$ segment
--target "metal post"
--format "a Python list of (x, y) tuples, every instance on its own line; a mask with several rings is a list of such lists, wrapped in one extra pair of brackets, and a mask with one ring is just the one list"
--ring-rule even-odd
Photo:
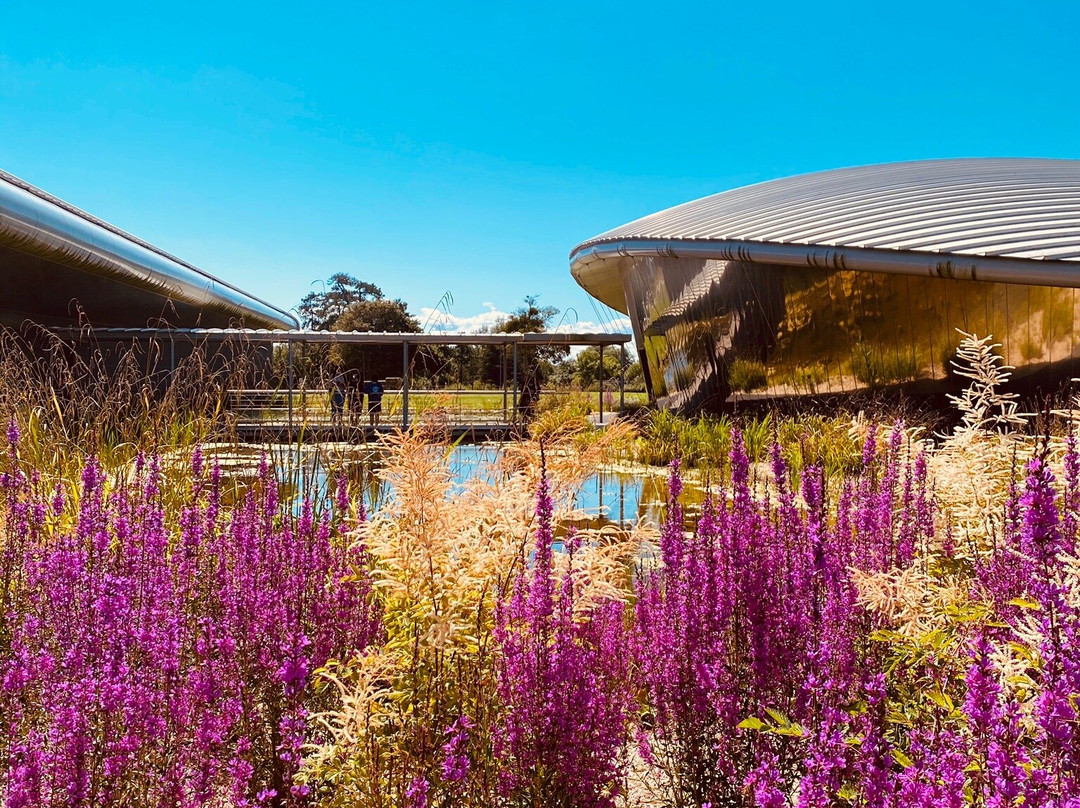
[(603, 387), (604, 375), (603, 360), (604, 356), (603, 352), (604, 348), (603, 344), (598, 345), (599, 361), (599, 369), (598, 373), (599, 383), (599, 424), (603, 425)]
[(512, 348), (513, 354), (513, 420), (517, 422), (518, 388), (518, 345), (515, 341)]
[(403, 366), (402, 389), (402, 428), (407, 430), (409, 421), (408, 403), (409, 389), (409, 346), (407, 342), (403, 342)]
[(620, 393), (619, 408), (620, 416), (625, 412), (625, 386), (626, 356), (625, 346), (620, 346), (620, 376), (619, 385)]
[(290, 443), (292, 439), (293, 425), (293, 392), (294, 378), (293, 355), (293, 343), (291, 339), (287, 342), (288, 369), (287, 374), (287, 382), (288, 388), (287, 392), (288, 402), (288, 423), (290, 435)]
[(507, 422), (507, 400), (506, 377), (506, 347), (505, 343), (500, 343), (501, 361), (501, 383), (503, 395), (503, 423)]
[[(300, 401), (301, 419), (302, 423), (307, 423), (306, 390), (307, 374), (305, 373), (301, 380)], [(300, 342), (300, 355), (302, 367), (306, 367), (305, 358), (306, 360), (306, 342)]]

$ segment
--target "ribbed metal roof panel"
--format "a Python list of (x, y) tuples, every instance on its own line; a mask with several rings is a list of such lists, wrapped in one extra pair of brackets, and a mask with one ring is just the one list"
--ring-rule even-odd
[(909, 162), (840, 169), (770, 181), (720, 193), (664, 210), (609, 231), (579, 245), (570, 258), (595, 245), (630, 239), (749, 242), (1080, 262), (1080, 160), (1020, 158), (1008, 159), (973, 158)]

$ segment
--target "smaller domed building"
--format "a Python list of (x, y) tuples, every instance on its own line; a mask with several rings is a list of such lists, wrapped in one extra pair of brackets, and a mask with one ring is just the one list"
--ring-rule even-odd
[(776, 180), (721, 193), (664, 210), (599, 235), (575, 247), (570, 257), (572, 275), (593, 297), (629, 315), (651, 397), (662, 405), (684, 410), (717, 409), (739, 398), (845, 394), (883, 388), (928, 394), (954, 390), (968, 381), (953, 374), (949, 363), (964, 332), (995, 336), (1019, 386), (1048, 388), (1080, 371), (1080, 161), (1041, 159), (949, 159), (848, 168)]

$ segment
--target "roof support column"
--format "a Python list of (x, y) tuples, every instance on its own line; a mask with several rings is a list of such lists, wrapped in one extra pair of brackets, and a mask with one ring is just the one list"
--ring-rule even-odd
[(403, 349), (403, 365), (402, 388), (402, 428), (407, 430), (409, 422), (409, 345), (407, 341), (403, 341), (402, 345)]
[(620, 369), (619, 390), (620, 394), (619, 403), (619, 413), (621, 417), (625, 409), (625, 378), (627, 354), (624, 346), (619, 345), (620, 363)]

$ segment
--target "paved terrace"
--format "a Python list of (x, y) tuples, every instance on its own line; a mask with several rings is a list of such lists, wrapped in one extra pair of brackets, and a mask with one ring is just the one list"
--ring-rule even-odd
[[(615, 400), (603, 388), (603, 352), (606, 347), (627, 345), (630, 335), (605, 333), (553, 333), (467, 334), (393, 333), (225, 328), (101, 328), (90, 332), (71, 330), (68, 337), (99, 342), (155, 342), (162, 347), (169, 371), (175, 369), (177, 352), (194, 345), (231, 342), (243, 345), (285, 346), (287, 372), (280, 386), (264, 386), (231, 391), (232, 403), (238, 415), (237, 430), (242, 437), (254, 440), (292, 440), (302, 433), (307, 439), (363, 441), (396, 428), (407, 429), (423, 416), (435, 417), (447, 424), (454, 439), (506, 439), (522, 426), (519, 410), (519, 353), (523, 348), (596, 346), (600, 354), (600, 382), (597, 397), (598, 424), (615, 409)], [(387, 388), (383, 397), (383, 417), (379, 427), (369, 427), (367, 414), (347, 405), (344, 417), (334, 418), (329, 405), (331, 392), (324, 388), (309, 388), (298, 382), (294, 364), (305, 345), (346, 344), (373, 346), (400, 346), (402, 359), (400, 386)], [(413, 363), (419, 346), (459, 346), (463, 345), (501, 345), (503, 386), (495, 390), (421, 389), (413, 387)], [(625, 408), (625, 377), (620, 371), (617, 411)], [(558, 394), (543, 391), (545, 397)]]

